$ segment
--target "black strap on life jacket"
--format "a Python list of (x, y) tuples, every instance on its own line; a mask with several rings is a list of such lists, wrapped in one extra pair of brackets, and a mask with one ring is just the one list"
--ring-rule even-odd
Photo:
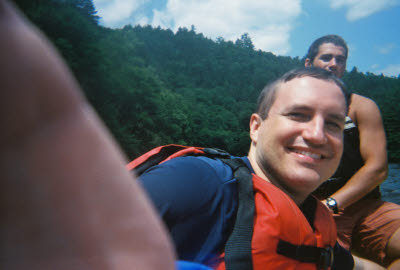
[(323, 248), (318, 247), (314, 246), (300, 245), (295, 245), (285, 241), (280, 240), (277, 248), (277, 253), (296, 260), (307, 263), (317, 263), (317, 269), (321, 270), (325, 270), (332, 266), (334, 257), (333, 248), (330, 246)]
[(251, 242), (253, 233), (253, 228), (255, 208), (253, 184), (251, 172), (242, 159), (220, 159), (225, 163), (231, 167), (238, 184), (238, 208), (234, 226), (231, 234), (229, 237), (225, 246), (225, 266), (226, 270), (249, 270), (253, 269), (251, 246)]

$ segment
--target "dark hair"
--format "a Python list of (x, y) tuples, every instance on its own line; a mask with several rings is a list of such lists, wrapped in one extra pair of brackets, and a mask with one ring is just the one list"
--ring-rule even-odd
[(314, 41), (309, 48), (307, 53), (306, 58), (310, 59), (311, 63), (313, 62), (319, 51), (319, 47), (323, 44), (327, 43), (331, 43), (337, 46), (343, 47), (345, 50), (345, 56), (347, 60), (348, 54), (348, 47), (344, 39), (341, 37), (337, 35), (327, 35), (319, 38)]
[(281, 77), (265, 86), (261, 92), (258, 98), (257, 107), (256, 113), (260, 115), (262, 119), (265, 119), (268, 115), (270, 109), (274, 102), (276, 98), (277, 92), (281, 85), (292, 80), (296, 78), (308, 77), (312, 77), (318, 79), (335, 83), (341, 90), (345, 98), (346, 106), (346, 110), (348, 110), (350, 96), (345, 85), (342, 80), (338, 78), (333, 74), (327, 70), (315, 67), (301, 67), (303, 68), (294, 69), (286, 73)]

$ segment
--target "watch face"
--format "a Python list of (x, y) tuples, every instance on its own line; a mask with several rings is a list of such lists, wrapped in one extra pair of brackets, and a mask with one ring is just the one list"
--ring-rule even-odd
[(334, 206), (335, 205), (335, 201), (331, 200), (327, 203), (331, 206)]

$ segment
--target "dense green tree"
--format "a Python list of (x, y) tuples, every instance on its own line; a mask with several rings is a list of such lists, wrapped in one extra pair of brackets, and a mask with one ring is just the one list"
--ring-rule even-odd
[(241, 38), (236, 40), (235, 44), (238, 46), (242, 48), (246, 48), (250, 50), (254, 50), (254, 48), (255, 48), (251, 39), (248, 33), (244, 33), (241, 37)]

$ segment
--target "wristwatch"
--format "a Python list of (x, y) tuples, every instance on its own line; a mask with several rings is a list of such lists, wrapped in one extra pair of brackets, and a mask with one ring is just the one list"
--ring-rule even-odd
[(326, 200), (326, 204), (328, 208), (332, 210), (334, 214), (337, 214), (339, 212), (336, 200), (334, 198), (330, 197), (329, 196)]

